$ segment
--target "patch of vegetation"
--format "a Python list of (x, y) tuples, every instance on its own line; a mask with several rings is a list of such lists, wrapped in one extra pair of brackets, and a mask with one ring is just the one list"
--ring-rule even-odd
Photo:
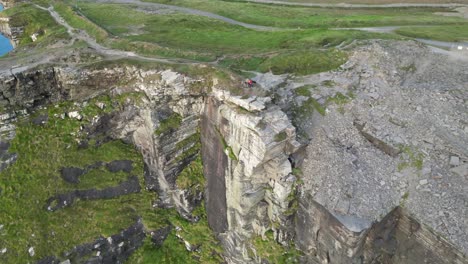
[(302, 176), (303, 174), (301, 169), (299, 168), (293, 168), (292, 170), (292, 174), (296, 176)]
[(295, 94), (299, 96), (301, 96), (310, 97), (311, 95), (310, 89), (316, 88), (316, 85), (306, 85), (299, 87), (295, 89), (294, 90)]
[(467, 25), (458, 24), (460, 25), (443, 26), (445, 25), (436, 26), (406, 27), (399, 28), (394, 32), (404, 36), (418, 38), (429, 39), (434, 40), (454, 42), (463, 41), (468, 41), (468, 34)]
[(347, 57), (345, 52), (333, 50), (322, 51), (314, 50), (308, 50), (306, 51), (301, 51), (290, 53), (281, 54), (266, 60), (259, 67), (259, 71), (264, 72), (271, 71), (275, 74), (294, 73), (298, 75), (305, 75), (327, 71), (337, 68), (345, 62)]
[[(41, 10), (30, 4), (19, 4), (0, 13), (0, 16), (5, 17), (10, 17), (10, 26), (15, 27), (23, 27), (24, 30), (22, 34), (19, 38), (19, 46), (32, 45), (36, 46), (42, 44), (46, 45), (58, 39), (64, 39), (68, 38), (65, 28), (64, 28), (57, 24), (47, 11)], [(38, 39), (34, 44), (30, 36), (38, 32)]]
[(221, 60), (219, 64), (222, 66), (229, 68), (237, 72), (244, 71), (257, 71), (260, 65), (267, 59), (266, 57), (246, 56), (244, 57), (228, 58)]
[(199, 156), (178, 175), (176, 180), (177, 188), (190, 190), (192, 194), (203, 191), (205, 186), (205, 179), (203, 173), (203, 166), (201, 157)]
[(303, 102), (301, 106), (297, 106), (293, 108), (293, 110), (294, 116), (300, 120), (313, 116), (311, 115), (316, 111), (323, 116), (327, 113), (325, 109), (321, 104), (317, 102), (317, 100), (313, 98), (309, 98), (309, 99)]
[(444, 24), (467, 23), (462, 18), (454, 17), (444, 17), (434, 14), (435, 12), (448, 11), (448, 9), (434, 8), (400, 8), (396, 9), (368, 8), (352, 8), (348, 9), (340, 8), (324, 8), (271, 5), (248, 3), (240, 1), (223, 1), (222, 6), (216, 0), (200, 0), (196, 1), (184, 0), (145, 0), (149, 2), (168, 3), (168, 4), (188, 7), (211, 12), (247, 23), (284, 28), (331, 28), (384, 26), (397, 25), (427, 25)]
[(409, 197), (409, 192), (407, 192), (409, 191), (405, 192), (401, 198), (400, 203), (399, 202), (400, 207), (404, 207)]
[(336, 85), (336, 83), (332, 80), (326, 80), (322, 82), (322, 86), (323, 85), (327, 87), (332, 87)]
[(222, 135), (218, 129), (217, 128), (218, 135), (222, 144), (223, 144), (224, 150), (228, 152), (228, 157), (232, 160), (238, 161), (238, 159), (233, 150), (231, 146), (229, 146)]
[[(299, 263), (299, 257), (303, 254), (295, 248), (294, 244), (289, 245), (289, 247), (284, 247), (275, 241), (273, 234), (273, 231), (267, 231), (265, 234), (265, 239), (259, 236), (253, 238), (252, 245), (255, 249), (256, 255), (268, 261), (268, 263), (276, 264), (291, 263)], [(255, 256), (252, 251), (252, 257)]]
[(185, 151), (174, 160), (177, 162), (182, 161), (186, 159), (194, 156), (198, 154), (201, 148), (201, 142), (196, 142), (194, 145), (187, 150)]
[(176, 143), (176, 149), (182, 149), (187, 146), (200, 141), (200, 133), (198, 132), (196, 133), (195, 133), (181, 141)]
[[(104, 95), (90, 101), (85, 107), (68, 102), (63, 102), (40, 111), (32, 116), (47, 114), (50, 120), (43, 126), (33, 125), (28, 118), (18, 121), (16, 135), (12, 142), (10, 151), (18, 154), (18, 160), (0, 173), (0, 223), (5, 227), (0, 231), (2, 247), (7, 247), (7, 253), (0, 255), (0, 263), (35, 262), (43, 257), (53, 255), (57, 256), (79, 244), (90, 242), (101, 236), (107, 237), (117, 233), (131, 225), (140, 215), (147, 230), (155, 230), (170, 224), (182, 227), (180, 234), (193, 245), (199, 246), (199, 251), (188, 252), (172, 232), (161, 248), (155, 248), (148, 239), (143, 246), (128, 263), (151, 263), (157, 257), (159, 263), (221, 263), (221, 247), (209, 228), (203, 207), (197, 208), (194, 214), (200, 216), (202, 220), (197, 223), (191, 223), (181, 218), (174, 209), (153, 209), (152, 204), (156, 196), (144, 188), (138, 193), (102, 200), (78, 201), (72, 206), (50, 213), (44, 208), (45, 202), (48, 198), (57, 194), (78, 189), (101, 188), (113, 186), (127, 179), (129, 174), (138, 176), (140, 184), (144, 184), (142, 155), (133, 147), (118, 140), (111, 141), (98, 147), (78, 148), (77, 139), (85, 135), (80, 135), (80, 126), (88, 124), (94, 115), (101, 115), (112, 110), (117, 99)], [(83, 168), (98, 161), (108, 162), (123, 159), (133, 161), (133, 170), (128, 174), (122, 172), (112, 173), (103, 167), (95, 169), (80, 177), (80, 184), (71, 184), (61, 179), (60, 172), (61, 168), (70, 166)], [(190, 187), (196, 181), (203, 181), (201, 163), (198, 158), (183, 172), (181, 182)], [(82, 122), (71, 118), (60, 119), (60, 114), (78, 109), (83, 116)], [(106, 103), (106, 108), (100, 109), (94, 105), (97, 101)], [(29, 247), (33, 247), (36, 253), (35, 257), (30, 257), (27, 251)]]
[(161, 120), (159, 125), (157, 129), (155, 130), (155, 134), (159, 136), (159, 135), (173, 131), (178, 128), (181, 124), (182, 120), (182, 118), (179, 114), (174, 112), (174, 113), (167, 118), (163, 120)]
[[(180, 231), (173, 230), (160, 248), (156, 248), (148, 238), (142, 248), (138, 249), (128, 260), (127, 263), (132, 264), (141, 264), (164, 263), (170, 264), (177, 263), (198, 263), (217, 264), (223, 262), (222, 254), (223, 250), (221, 245), (209, 228), (204, 204), (202, 204), (194, 210), (193, 214), (201, 218), (197, 223), (191, 223), (179, 216), (175, 209), (156, 209), (154, 216), (163, 220), (163, 226), (171, 225), (174, 227), (180, 227)], [(193, 247), (198, 249), (190, 252), (186, 250), (184, 242), (175, 235), (179, 236), (184, 240), (190, 243)]]
[(283, 131), (279, 133), (274, 136), (275, 143), (276, 142), (280, 142), (286, 139), (287, 137), (287, 133), (284, 131)]
[(59, 13), (61, 17), (65, 19), (68, 24), (74, 28), (84, 30), (98, 42), (103, 42), (109, 37), (106, 31), (101, 28), (86, 18), (76, 13), (71, 6), (68, 5), (63, 2), (58, 1), (54, 1), (53, 4), (54, 9)]
[(337, 105), (342, 105), (346, 104), (352, 99), (351, 96), (346, 96), (339, 92), (335, 94), (335, 96), (327, 98), (327, 104), (333, 103)]
[(416, 68), (415, 64), (413, 63), (407, 66), (400, 67), (400, 70), (406, 73), (415, 73), (417, 69)]
[(424, 154), (413, 150), (408, 146), (401, 146), (400, 149), (402, 154), (401, 154), (400, 158), (401, 162), (398, 165), (396, 170), (401, 171), (405, 169), (411, 167), (420, 170), (422, 169), (423, 165)]
[[(79, 3), (80, 12), (89, 19), (115, 36), (111, 45), (115, 48), (134, 51), (141, 54), (169, 57), (193, 58), (199, 60), (213, 59), (222, 55), (234, 55), (245, 54), (245, 56), (225, 60), (224, 65), (232, 65), (234, 69), (238, 67), (245, 67), (249, 69), (257, 68), (262, 71), (267, 71), (271, 68), (275, 72), (295, 72), (300, 75), (335, 67), (338, 62), (339, 54), (335, 52), (311, 50), (311, 48), (339, 44), (345, 40), (354, 39), (366, 39), (372, 36), (378, 36), (382, 38), (394, 38), (394, 36), (375, 34), (366, 32), (329, 30), (325, 29), (287, 30), (267, 32), (248, 29), (240, 26), (228, 24), (218, 20), (205, 17), (178, 13), (156, 16), (139, 11), (129, 5), (117, 5), (90, 3)], [(270, 58), (258, 65), (263, 60), (264, 56), (248, 55), (280, 50), (288, 51), (288, 53)], [(296, 52), (289, 52), (292, 49), (299, 49), (304, 51)], [(201, 58), (196, 58), (199, 54)]]

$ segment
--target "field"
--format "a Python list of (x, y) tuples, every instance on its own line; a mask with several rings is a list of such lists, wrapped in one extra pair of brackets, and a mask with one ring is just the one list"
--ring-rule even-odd
[[(445, 41), (456, 41), (465, 40), (468, 20), (458, 17), (437, 15), (436, 13), (452, 11), (444, 8), (329, 8), (286, 6), (230, 1), (206, 0), (143, 0), (147, 3), (122, 4), (79, 1), (58, 1), (36, 0), (39, 5), (46, 6), (51, 5), (73, 28), (85, 31), (101, 45), (119, 50), (135, 52), (145, 57), (177, 58), (200, 62), (219, 62), (220, 66), (228, 68), (244, 76), (246, 70), (264, 72), (271, 70), (275, 73), (292, 73), (298, 75), (304, 75), (337, 68), (347, 57), (346, 52), (335, 52), (336, 47), (343, 47), (355, 40), (364, 39), (381, 39), (426, 38)], [(57, 25), (47, 16), (47, 12), (26, 4), (6, 12), (28, 26), (21, 45), (31, 45), (29, 34), (41, 29), (48, 33), (40, 39), (49, 43), (60, 38), (67, 38), (63, 28)], [(380, 27), (382, 26), (405, 26), (395, 30), (395, 34), (374, 33), (355, 30), (340, 30), (340, 28), (369, 27)], [(150, 3), (160, 3), (190, 9), (187, 11), (173, 10), (169, 7), (154, 6)], [(251, 28), (230, 23), (227, 19), (249, 24)], [(190, 8), (207, 12), (214, 15), (200, 16)], [(271, 27), (269, 30), (257, 29), (256, 26)], [(242, 68), (247, 64), (251, 64), (246, 68)]]

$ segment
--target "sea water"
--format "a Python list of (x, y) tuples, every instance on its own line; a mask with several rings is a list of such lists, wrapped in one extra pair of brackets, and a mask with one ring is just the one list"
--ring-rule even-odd
[[(13, 47), (9, 39), (4, 36), (1, 33), (0, 35), (0, 56), (2, 56), (11, 51), (12, 49), (13, 51)], [(3, 9), (3, 7), (1, 4), (0, 6), (0, 11), (4, 10)]]

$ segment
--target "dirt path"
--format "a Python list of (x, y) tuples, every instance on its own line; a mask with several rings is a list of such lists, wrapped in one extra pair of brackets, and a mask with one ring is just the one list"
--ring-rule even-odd
[(139, 55), (133, 52), (118, 50), (105, 47), (98, 43), (83, 30), (78, 30), (69, 25), (52, 7), (46, 8), (36, 5), (40, 9), (48, 11), (55, 21), (66, 28), (69, 35), (72, 37), (85, 42), (93, 49), (98, 53), (104, 56), (114, 58), (112, 59), (125, 58), (134, 58), (143, 60), (159, 62), (164, 63), (196, 63), (188, 60), (178, 59), (166, 59), (147, 57)]
[(137, 0), (97, 0), (91, 2), (105, 3), (124, 4), (128, 4), (135, 5), (139, 7), (151, 8), (155, 10), (162, 10), (166, 9), (188, 14), (202, 16), (219, 20), (234, 25), (238, 25), (247, 28), (255, 30), (264, 31), (269, 31), (280, 30), (277, 28), (250, 24), (238, 21), (222, 16), (212, 13), (195, 9), (164, 4), (144, 2)]

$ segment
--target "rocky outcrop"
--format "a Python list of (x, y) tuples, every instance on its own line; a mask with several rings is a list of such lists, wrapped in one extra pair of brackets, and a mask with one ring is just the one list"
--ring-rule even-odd
[(246, 253), (249, 246), (247, 241), (253, 234), (262, 235), (268, 230), (273, 229), (276, 233), (276, 239), (281, 242), (288, 241), (293, 237), (293, 232), (287, 228), (291, 226), (291, 217), (287, 213), (289, 206), (288, 196), (293, 192), (293, 186), (296, 180), (292, 173), (292, 168), (288, 158), (300, 145), (295, 139), (295, 130), (290, 123), (286, 115), (277, 108), (268, 104), (270, 98), (247, 98), (235, 97), (224, 91), (214, 91), (214, 96), (207, 101), (202, 121), (202, 153), (206, 177), (208, 182), (207, 189), (207, 210), (210, 226), (219, 233), (228, 252), (227, 257), (230, 262), (234, 263), (257, 262)]
[(10, 18), (6, 17), (0, 17), (0, 33), (6, 37), (10, 40), (10, 42), (14, 48), (19, 45), (19, 39), (20, 37), (23, 33), (24, 29), (23, 27), (19, 27), (11, 26)]
[(0, 83), (0, 107), (7, 109), (11, 108), (22, 109), (30, 109), (39, 106), (44, 105), (62, 100), (70, 99), (69, 91), (66, 90), (62, 85), (60, 81), (62, 78), (60, 74), (61, 69), (51, 67), (40, 70), (18, 73), (3, 77)]
[[(390, 43), (382, 41), (358, 48), (341, 70), (311, 76), (307, 81), (318, 86), (310, 93), (327, 107), (325, 116), (316, 116), (303, 122), (312, 122), (307, 131), (311, 139), (302, 167), (304, 183), (300, 198), (297, 226), (297, 244), (301, 249), (325, 263), (467, 263), (468, 221), (466, 188), (468, 179), (466, 170), (462, 168), (468, 159), (465, 147), (468, 143), (466, 118), (466, 88), (468, 63), (464, 60), (433, 53), (421, 45), (411, 42)], [(330, 85), (321, 89), (325, 80)], [(451, 156), (454, 162), (450, 164)]]
[(129, 258), (134, 251), (143, 245), (143, 242), (146, 236), (143, 224), (140, 217), (134, 224), (118, 233), (108, 237), (101, 237), (92, 242), (79, 245), (66, 252), (61, 256), (50, 256), (40, 260), (35, 264), (51, 264), (74, 263), (118, 264), (123, 263)]
[(114, 187), (110, 187), (100, 190), (93, 189), (83, 190), (77, 190), (57, 195), (48, 199), (46, 203), (46, 209), (49, 211), (55, 211), (62, 208), (73, 205), (76, 199), (84, 200), (109, 199), (123, 195), (140, 192), (141, 188), (137, 176), (132, 176), (127, 180)]

